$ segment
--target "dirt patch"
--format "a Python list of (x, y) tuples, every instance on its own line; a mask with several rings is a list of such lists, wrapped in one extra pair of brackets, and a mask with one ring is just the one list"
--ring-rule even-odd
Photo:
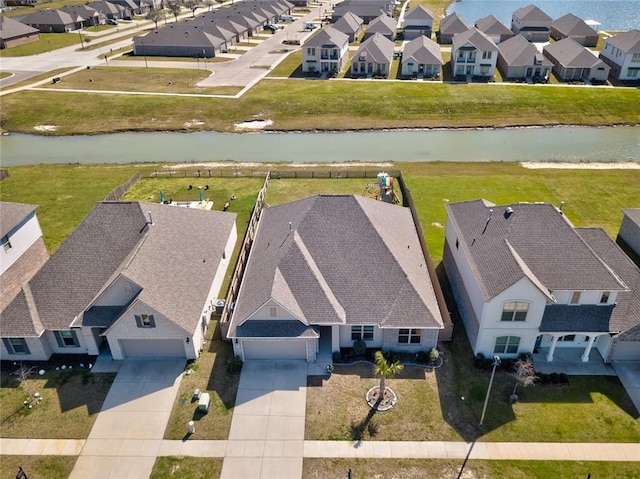
[(50, 132), (58, 130), (56, 125), (38, 125), (34, 127), (34, 130), (42, 132)]
[(191, 120), (189, 120), (184, 123), (185, 128), (190, 128), (196, 126), (200, 126), (205, 124), (205, 122), (201, 120), (193, 119)]
[(234, 125), (236, 129), (243, 129), (258, 130), (263, 129), (273, 124), (273, 121), (269, 119), (265, 120), (255, 120), (236, 123)]

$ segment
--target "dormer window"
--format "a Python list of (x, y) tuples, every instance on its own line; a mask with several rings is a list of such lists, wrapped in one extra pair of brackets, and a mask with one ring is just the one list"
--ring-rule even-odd
[(135, 319), (136, 321), (137, 327), (142, 328), (154, 328), (155, 326), (155, 320), (153, 315), (146, 314), (142, 314), (140, 315), (135, 315)]
[(575, 305), (579, 304), (580, 303), (581, 293), (580, 291), (574, 291), (572, 294), (570, 301), (570, 304)]
[(608, 304), (611, 293), (608, 291), (606, 291), (602, 293), (600, 300), (600, 304)]
[(9, 252), (12, 248), (11, 242), (10, 241), (8, 235), (6, 235), (2, 237), (1, 242), (3, 248), (5, 252)]
[(277, 307), (273, 306), (269, 307), (269, 316), (273, 318), (278, 317), (278, 312)]

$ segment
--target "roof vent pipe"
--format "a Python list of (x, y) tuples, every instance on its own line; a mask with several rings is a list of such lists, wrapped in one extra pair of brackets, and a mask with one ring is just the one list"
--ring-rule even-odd
[(148, 211), (149, 220), (147, 224), (151, 225), (155, 225), (154, 224), (151, 213), (152, 212)]
[(287, 223), (289, 224), (289, 233), (293, 232), (292, 231), (292, 222)]

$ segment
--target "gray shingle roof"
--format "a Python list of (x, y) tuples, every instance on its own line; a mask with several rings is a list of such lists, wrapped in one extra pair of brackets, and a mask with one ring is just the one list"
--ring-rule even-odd
[(502, 42), (498, 46), (499, 54), (506, 62), (510, 66), (516, 67), (520, 66), (522, 67), (537, 64), (551, 68), (553, 64), (550, 60), (543, 56), (533, 44), (528, 41), (521, 35), (517, 35)]
[(74, 19), (68, 13), (58, 10), (42, 9), (26, 16), (21, 19), (21, 22), (28, 25), (74, 25)]
[(604, 62), (595, 55), (587, 48), (581, 45), (571, 38), (567, 38), (545, 45), (542, 51), (545, 51), (559, 62), (563, 66), (577, 68), (592, 68), (600, 64), (604, 65)]
[(634, 29), (627, 32), (621, 33), (611, 38), (606, 39), (605, 42), (617, 48), (626, 53), (640, 53), (640, 30)]
[(239, 337), (249, 338), (253, 337), (258, 338), (319, 338), (319, 333), (313, 327), (308, 326), (297, 320), (256, 320), (254, 321), (248, 321), (238, 326), (236, 330)]
[(348, 35), (353, 34), (361, 29), (364, 22), (361, 18), (349, 11), (347, 11), (340, 19), (335, 22), (334, 28)]
[(640, 270), (630, 259), (609, 237), (604, 230), (597, 228), (578, 228), (577, 232), (596, 253), (601, 258), (606, 262), (628, 287), (630, 291), (619, 292), (616, 301), (616, 306), (611, 317), (611, 331), (628, 331), (640, 325)]
[(9, 17), (5, 17), (4, 15), (0, 15), (0, 36), (3, 40), (7, 40), (25, 35), (33, 34), (38, 32), (38, 30), (30, 26), (23, 23), (17, 21)]
[(551, 25), (554, 28), (558, 31), (567, 36), (590, 36), (597, 35), (597, 32), (582, 19), (571, 13), (568, 13), (554, 20)]
[(464, 32), (454, 35), (452, 49), (456, 50), (468, 43), (474, 46), (478, 51), (498, 51), (498, 47), (493, 40), (476, 28), (472, 28)]
[[(99, 202), (49, 260), (31, 280), (29, 286), (37, 310), (25, 308), (25, 302), (10, 305), (11, 311), (20, 309), (22, 321), (26, 318), (34, 318), (36, 313), (45, 328), (52, 330), (69, 328), (72, 323), (113, 280), (121, 274), (143, 288), (136, 299), (144, 302), (187, 331), (193, 331), (197, 324), (224, 249), (235, 222), (235, 214), (135, 202)], [(147, 212), (151, 212), (154, 224), (149, 226)], [(16, 321), (21, 317), (14, 314), (10, 320)], [(5, 320), (3, 311), (3, 328)]]
[(513, 17), (519, 18), (521, 21), (530, 22), (547, 22), (550, 24), (553, 19), (538, 7), (532, 4), (527, 6), (518, 9), (513, 13)]
[(479, 19), (476, 21), (475, 26), (477, 28), (482, 32), (488, 35), (512, 35), (512, 31), (502, 23), (493, 15), (490, 15)]
[(332, 45), (341, 48), (348, 43), (348, 36), (344, 33), (332, 27), (328, 27), (323, 29), (307, 41), (305, 42), (305, 46), (310, 46), (320, 48), (324, 46), (330, 46)]
[(639, 226), (640, 226), (640, 208), (624, 208), (623, 211), (624, 215), (628, 217), (632, 222)]
[(464, 32), (468, 30), (469, 28), (465, 21), (454, 12), (443, 19), (440, 23), (439, 30), (441, 34), (448, 34), (452, 35)]
[(366, 57), (366, 61), (381, 64), (388, 63), (390, 64), (393, 58), (394, 50), (395, 46), (393, 41), (392, 41), (377, 32), (361, 44), (356, 53), (352, 58), (352, 61), (356, 61), (364, 55)]
[[(571, 291), (623, 291), (627, 289), (578, 234), (568, 220), (551, 205), (524, 203), (496, 206), (481, 199), (445, 205), (457, 236), (460, 248), (464, 249), (484, 300), (489, 300), (521, 279), (526, 277), (539, 286), (545, 295), (556, 290)], [(514, 211), (510, 214), (506, 214), (509, 207)]]
[(402, 57), (402, 63), (412, 60), (420, 64), (437, 64), (442, 65), (443, 63), (440, 47), (439, 45), (430, 39), (423, 35), (421, 35), (405, 45)]
[(379, 324), (384, 327), (442, 328), (442, 321), (412, 218), (408, 209), (357, 196), (321, 195), (265, 209), (262, 215), (229, 329), (230, 338), (241, 332), (235, 329), (270, 299), (277, 301), (304, 322), (310, 325), (331, 324)]
[(404, 17), (405, 19), (416, 20), (425, 20), (429, 22), (433, 20), (433, 13), (427, 8), (421, 5), (417, 5), (417, 6), (407, 12)]
[(3, 237), (7, 235), (19, 225), (35, 211), (36, 206), (28, 204), (5, 202), (0, 202), (0, 237)]
[(371, 21), (366, 31), (368, 34), (375, 33), (379, 33), (383, 35), (394, 35), (396, 30), (397, 22), (386, 14), (382, 14)]
[(542, 332), (609, 332), (611, 315), (615, 306), (585, 305), (576, 306), (574, 305), (547, 305), (545, 309), (539, 330)]

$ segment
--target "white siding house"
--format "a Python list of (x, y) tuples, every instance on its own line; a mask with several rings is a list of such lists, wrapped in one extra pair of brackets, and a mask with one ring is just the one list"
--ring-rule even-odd
[(600, 54), (600, 58), (611, 67), (611, 75), (619, 80), (628, 81), (640, 81), (640, 30), (634, 29), (605, 39), (603, 48)]

